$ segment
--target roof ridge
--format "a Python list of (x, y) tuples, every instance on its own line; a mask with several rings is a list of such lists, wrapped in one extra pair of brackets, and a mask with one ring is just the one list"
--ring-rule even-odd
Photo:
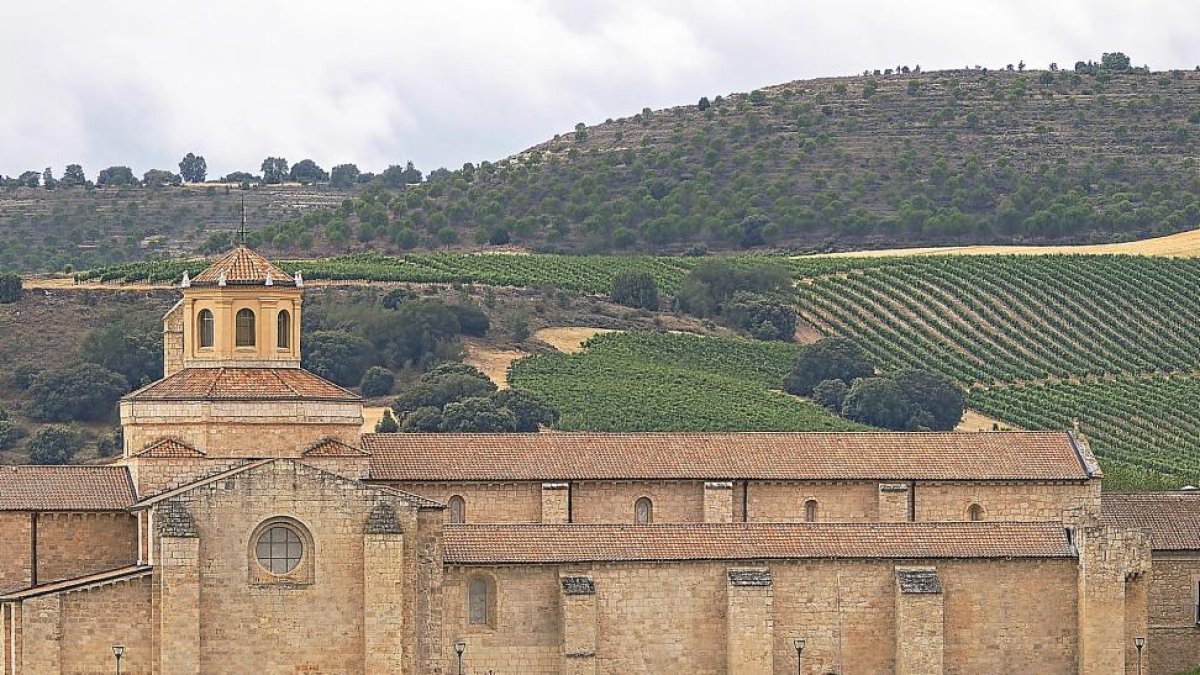
[(284, 380), (278, 371), (278, 369), (270, 369), (270, 371), (277, 381), (297, 396), (301, 396), (300, 392), (291, 384)]

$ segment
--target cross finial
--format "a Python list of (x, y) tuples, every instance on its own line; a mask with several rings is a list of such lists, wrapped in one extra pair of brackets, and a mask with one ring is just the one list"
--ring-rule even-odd
[(246, 216), (245, 199), (242, 195), (241, 202), (241, 221), (238, 233), (238, 241), (239, 245), (244, 245), (246, 237)]

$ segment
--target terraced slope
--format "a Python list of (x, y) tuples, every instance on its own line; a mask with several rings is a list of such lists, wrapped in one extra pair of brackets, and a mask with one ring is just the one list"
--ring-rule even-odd
[(860, 341), (883, 368), (920, 367), (941, 371), (970, 387), (970, 405), (989, 415), (1024, 428), (1070, 428), (1077, 420), (1120, 486), (1157, 486), (1196, 481), (1200, 476), (1200, 379), (1200, 261), (1117, 256), (949, 256), (895, 259), (892, 264), (816, 276), (799, 283), (801, 315), (823, 333), (846, 335)]
[(834, 416), (819, 406), (775, 391), (801, 348), (794, 345), (705, 337), (683, 334), (639, 332), (602, 334), (589, 339), (587, 350), (573, 354), (545, 354), (516, 362), (511, 368), (510, 381), (514, 387), (532, 390), (546, 397), (564, 413), (558, 428), (565, 430), (617, 431), (849, 430), (865, 428)]

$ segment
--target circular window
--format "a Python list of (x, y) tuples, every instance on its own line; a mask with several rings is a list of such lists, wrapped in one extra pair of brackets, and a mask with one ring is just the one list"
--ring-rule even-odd
[(281, 575), (292, 572), (300, 562), (303, 552), (303, 546), (299, 535), (291, 528), (281, 525), (273, 525), (260, 535), (256, 547), (256, 558), (260, 565), (273, 574)]

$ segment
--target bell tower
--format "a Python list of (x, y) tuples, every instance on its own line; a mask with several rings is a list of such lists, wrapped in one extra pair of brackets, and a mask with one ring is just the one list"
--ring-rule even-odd
[(179, 365), (184, 368), (243, 367), (300, 368), (300, 326), (303, 280), (298, 273), (293, 277), (241, 243), (194, 278), (184, 277), (181, 283), (183, 298), (178, 308), (177, 326), (182, 334), (182, 347)]

